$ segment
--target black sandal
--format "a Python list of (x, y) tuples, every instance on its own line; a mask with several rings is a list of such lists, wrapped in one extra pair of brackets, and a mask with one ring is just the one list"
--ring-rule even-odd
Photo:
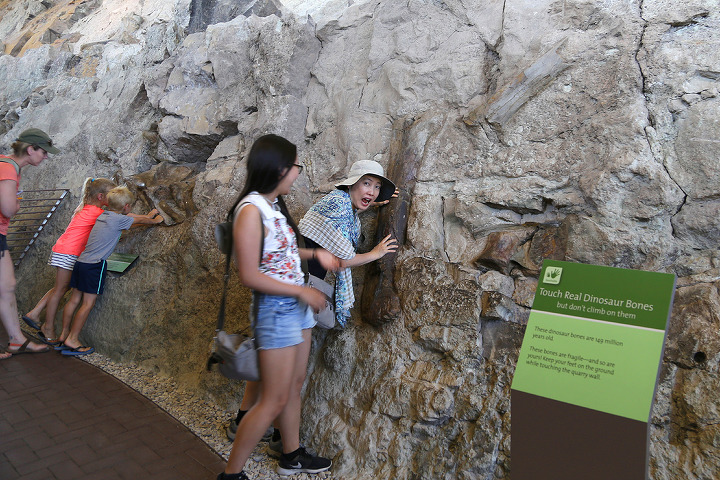
[(8, 348), (7, 352), (13, 355), (17, 355), (27, 353), (44, 353), (49, 351), (52, 349), (48, 346), (41, 350), (31, 350), (27, 348), (31, 341), (31, 340), (27, 339), (23, 344), (9, 343), (7, 347), (19, 347), (17, 351), (13, 351)]

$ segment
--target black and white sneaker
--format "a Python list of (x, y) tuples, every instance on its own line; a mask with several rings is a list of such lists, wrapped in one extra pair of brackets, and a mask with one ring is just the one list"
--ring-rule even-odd
[(309, 455), (303, 446), (297, 450), (289, 454), (282, 454), (278, 464), (277, 473), (284, 476), (300, 473), (309, 473), (313, 474), (328, 470), (332, 464), (332, 460), (321, 457)]
[(238, 474), (228, 474), (224, 473), (224, 472), (218, 475), (217, 480), (249, 480), (249, 479), (246, 474), (242, 471)]
[[(227, 436), (230, 441), (234, 441), (239, 423), (238, 424), (237, 419), (233, 419), (230, 423), (226, 429)], [(272, 425), (265, 433), (261, 440), (262, 442), (266, 442), (270, 441), (273, 431)]]
[(234, 419), (233, 419), (228, 426), (226, 430), (226, 432), (227, 436), (230, 441), (234, 441), (236, 434), (238, 426), (238, 422)]
[(282, 440), (274, 440), (270, 439), (267, 446), (266, 451), (269, 456), (278, 459), (280, 459), (283, 453)]

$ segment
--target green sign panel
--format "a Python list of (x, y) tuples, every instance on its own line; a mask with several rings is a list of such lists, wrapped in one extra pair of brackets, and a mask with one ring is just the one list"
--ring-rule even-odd
[(547, 260), (544, 262), (512, 385), (516, 390), (644, 422), (649, 420), (675, 284), (675, 275)]
[(138, 257), (138, 255), (130, 254), (126, 254), (114, 252), (108, 257), (107, 262), (107, 267), (108, 271), (121, 274), (125, 272), (132, 264)]

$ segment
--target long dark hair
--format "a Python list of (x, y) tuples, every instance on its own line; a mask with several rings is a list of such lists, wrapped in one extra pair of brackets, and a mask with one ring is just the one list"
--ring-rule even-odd
[[(271, 192), (283, 178), (283, 170), (287, 174), (297, 158), (297, 148), (295, 144), (280, 136), (273, 134), (267, 134), (256, 139), (251, 148), (247, 158), (247, 174), (244, 187), (228, 213), (228, 221), (232, 221), (235, 209), (242, 199), (251, 192), (256, 191), (261, 194)], [(294, 221), (290, 215), (282, 196), (278, 195), (277, 199), (280, 210), (297, 236), (298, 230)]]

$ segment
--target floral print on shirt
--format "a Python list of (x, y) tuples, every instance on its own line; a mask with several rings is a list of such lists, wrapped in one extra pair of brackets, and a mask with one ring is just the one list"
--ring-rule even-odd
[(266, 242), (277, 246), (271, 250), (265, 247), (263, 251), (263, 256), (260, 267), (260, 271), (275, 278), (282, 278), (285, 282), (297, 284), (302, 284), (304, 280), (300, 264), (299, 252), (295, 235), (293, 231), (286, 222), (278, 218), (273, 218), (274, 228), (270, 230), (270, 234), (273, 235), (274, 242)]

